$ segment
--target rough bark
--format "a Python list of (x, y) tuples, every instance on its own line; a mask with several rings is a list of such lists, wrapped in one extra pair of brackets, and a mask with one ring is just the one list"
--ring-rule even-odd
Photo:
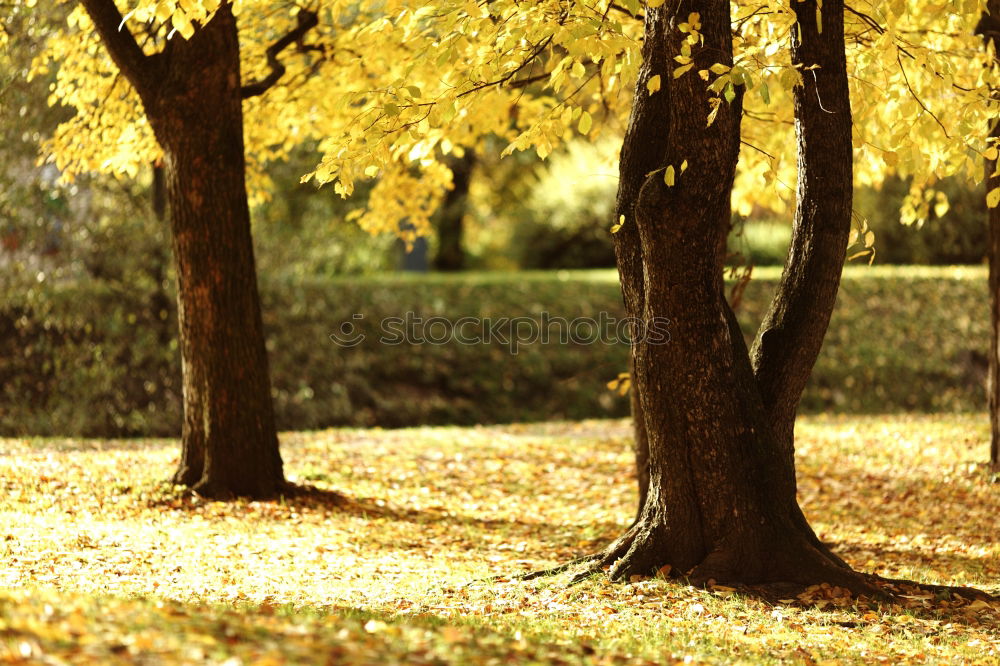
[[(644, 176), (660, 167), (661, 159), (668, 146), (668, 133), (661, 131), (656, 117), (666, 118), (665, 96), (646, 99), (645, 89), (637, 85), (637, 92), (620, 158), (620, 175), (614, 215), (614, 223), (622, 222), (621, 227), (613, 236), (615, 257), (626, 315), (634, 321), (639, 321), (644, 308), (645, 298), (643, 278), (643, 261), (634, 208)], [(629, 370), (631, 376), (630, 405), (633, 424), (633, 447), (635, 455), (638, 498), (635, 522), (639, 520), (648, 496), (649, 482), (649, 446), (646, 434), (644, 417), (636, 380), (636, 344), (631, 344)], [(657, 65), (657, 71), (653, 71), (653, 63), (645, 57), (654, 49), (649, 46), (643, 49), (644, 63), (639, 79), (640, 84), (664, 69), (661, 58)], [(648, 145), (648, 150), (637, 150), (632, 147)], [(635, 326), (632, 330), (633, 339), (640, 333)], [(666, 72), (660, 73), (661, 79), (668, 78)], [(647, 32), (651, 30), (647, 21)]]
[[(990, 297), (991, 336), (988, 357), (989, 363), (988, 386), (988, 407), (990, 414), (991, 431), (990, 452), (990, 466), (993, 471), (1000, 472), (1000, 207), (988, 209), (988, 282)], [(1000, 186), (1000, 177), (990, 177), (997, 169), (999, 161), (986, 159), (986, 192)], [(990, 137), (1000, 140), (1000, 120), (994, 122), (990, 133)]]
[[(792, 62), (802, 71), (803, 81), (793, 92), (796, 127), (798, 177), (792, 239), (780, 283), (761, 326), (750, 355), (769, 424), (788, 463), (784, 466), (788, 497), (795, 497), (794, 450), (794, 426), (798, 403), (819, 354), (836, 300), (851, 227), (853, 184), (852, 123), (843, 34), (843, 1), (823, 2), (822, 32), (817, 24), (816, 1), (792, 3), (797, 16), (792, 42)], [(796, 502), (790, 509), (800, 524), (812, 534)], [(817, 538), (812, 543), (842, 564)]]
[[(760, 387), (738, 324), (724, 294), (723, 273), (726, 234), (731, 216), (730, 196), (740, 144), (741, 90), (730, 103), (722, 102), (713, 124), (705, 127), (712, 95), (696, 72), (718, 62), (733, 62), (729, 4), (726, 0), (674, 0), (646, 11), (643, 58), (634, 105), (622, 151), (617, 213), (626, 220), (615, 239), (626, 312), (651, 327), (656, 320), (670, 319), (670, 341), (660, 345), (639, 337), (632, 345), (633, 380), (648, 446), (649, 489), (638, 520), (596, 563), (611, 565), (610, 575), (617, 580), (667, 567), (697, 581), (831, 583), (866, 592), (874, 591), (864, 580), (823, 549), (800, 513), (795, 499), (793, 459), (771, 416), (780, 391)], [(803, 58), (812, 50), (843, 48), (842, 2), (823, 2), (823, 33), (816, 31), (814, 2), (795, 3), (801, 18), (797, 48)], [(823, 255), (790, 276), (778, 303), (804, 311), (775, 315), (771, 320), (786, 323), (810, 316), (816, 305), (815, 287), (795, 287), (799, 280), (830, 281), (828, 265), (836, 262)], [(676, 27), (695, 11), (701, 15), (703, 45), (693, 46), (694, 71), (675, 79), (672, 74), (684, 35)], [(822, 217), (805, 209), (800, 217), (800, 247), (816, 241), (835, 242), (823, 229)], [(790, 344), (804, 345), (807, 351), (785, 350), (795, 355), (789, 365), (796, 368), (825, 330), (825, 322), (792, 335)], [(807, 204), (825, 191), (806, 176)], [(846, 159), (846, 174), (850, 174), (850, 132), (845, 153), (839, 146), (834, 159)], [(819, 149), (808, 137), (800, 122), (800, 150)], [(645, 84), (658, 74), (663, 88), (650, 96)], [(665, 168), (672, 165), (677, 173), (675, 186), (664, 184)]]
[(464, 220), (467, 208), (467, 202), (472, 175), (476, 164), (475, 152), (467, 150), (462, 157), (449, 160), (448, 165), (452, 172), (453, 188), (448, 192), (437, 216), (436, 224), (438, 245), (433, 264), (434, 270), (445, 271), (459, 271), (465, 267), (465, 258), (462, 245)]
[[(988, 209), (988, 249), (987, 253), (989, 270), (988, 282), (990, 295), (991, 335), (989, 353), (988, 406), (991, 424), (990, 465), (993, 471), (1000, 472), (1000, 207)], [(983, 37), (986, 45), (992, 42), (995, 49), (1000, 46), (1000, 0), (989, 0), (980, 21), (976, 27), (975, 32)], [(985, 159), (985, 193), (1000, 186), (1000, 177), (991, 176), (997, 171), (998, 160)], [(1000, 118), (991, 125), (990, 137), (1000, 140)], [(992, 145), (1000, 147), (1000, 142)]]
[(120, 30), (121, 17), (111, 0), (82, 0), (112, 57), (139, 93), (148, 119), (163, 151), (173, 248), (178, 284), (178, 307), (183, 375), (184, 421), (182, 431), (182, 460), (174, 479), (202, 495), (215, 498), (273, 496), (285, 487), (271, 401), (268, 363), (265, 349), (246, 196), (239, 53), (236, 22), (227, 3), (187, 41), (176, 35), (159, 55), (144, 56), (127, 30)]
[(843, 37), (843, 2), (823, 2), (823, 33), (817, 31), (815, 2), (793, 2), (798, 19), (792, 38), (792, 62), (802, 70), (803, 82), (794, 91), (798, 164), (797, 198), (792, 237), (780, 284), (761, 326), (752, 351), (755, 374), (773, 431), (791, 454), (795, 414), (802, 393), (820, 351), (837, 296), (850, 233), (853, 185), (852, 124)]

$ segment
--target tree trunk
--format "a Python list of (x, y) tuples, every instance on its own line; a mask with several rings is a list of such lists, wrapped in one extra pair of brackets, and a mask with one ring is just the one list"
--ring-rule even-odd
[[(706, 128), (712, 94), (696, 72), (717, 62), (732, 65), (732, 47), (729, 6), (727, 0), (674, 0), (646, 11), (643, 58), (633, 110), (623, 146), (617, 211), (626, 219), (615, 240), (627, 312), (648, 327), (669, 318), (670, 342), (658, 345), (638, 337), (632, 345), (633, 378), (649, 452), (649, 490), (638, 521), (603, 554), (615, 580), (653, 572), (667, 566), (696, 580), (811, 583), (824, 581), (870, 592), (861, 578), (817, 546), (818, 540), (802, 518), (795, 499), (794, 464), (783, 431), (775, 432), (771, 394), (759, 387), (741, 331), (724, 295), (723, 268), (731, 191), (740, 144), (741, 89), (729, 104), (723, 100), (713, 123)], [(797, 57), (804, 59), (811, 50), (843, 49), (842, 2), (823, 2), (823, 32), (816, 30), (815, 1), (795, 3), (800, 19)], [(701, 40), (692, 47), (694, 70), (675, 79), (672, 74), (685, 36), (676, 27), (694, 12), (701, 14)], [(781, 303), (799, 303), (795, 316), (819, 316), (807, 295), (798, 302), (791, 286)], [(805, 126), (816, 119), (799, 118), (801, 163), (813, 153)], [(811, 222), (800, 222), (800, 233), (828, 236)], [(850, 173), (850, 137), (847, 133), (846, 165), (836, 164), (837, 171)], [(659, 74), (662, 90), (649, 95), (646, 83)], [(797, 368), (809, 354), (788, 350)], [(673, 166), (676, 184), (665, 184), (666, 167)], [(845, 77), (844, 71), (830, 70), (820, 77)], [(813, 332), (795, 344), (814, 343)], [(819, 270), (810, 263), (802, 269), (807, 275)], [(832, 159), (844, 160), (843, 148)], [(801, 96), (817, 92), (807, 86)], [(812, 219), (806, 210), (798, 219)]]
[(471, 150), (467, 150), (462, 157), (449, 160), (448, 165), (452, 172), (453, 187), (447, 194), (437, 217), (437, 231), (438, 247), (433, 263), (434, 269), (440, 271), (459, 271), (465, 267), (465, 259), (462, 244), (464, 219), (466, 214), (468, 196), (471, 179), (476, 163), (475, 153)]
[[(988, 255), (989, 275), (988, 280), (991, 305), (991, 334), (989, 354), (988, 404), (991, 424), (990, 465), (993, 471), (1000, 472), (1000, 207), (988, 208)], [(982, 35), (986, 44), (993, 42), (994, 47), (1000, 47), (1000, 0), (988, 0), (986, 9), (975, 29), (976, 34)], [(1000, 176), (993, 176), (998, 166), (998, 160), (987, 159), (985, 163), (985, 193), (1000, 186)], [(991, 138), (1000, 141), (1000, 118), (993, 123), (990, 133)], [(993, 146), (1000, 147), (1000, 143), (992, 143)]]
[[(991, 329), (989, 356), (988, 405), (991, 426), (990, 465), (993, 472), (1000, 472), (1000, 207), (988, 208), (988, 252)], [(997, 170), (998, 160), (987, 160), (986, 172), (987, 176), (986, 187), (987, 191), (1000, 186), (1000, 177), (988, 177)], [(992, 127), (991, 136), (1000, 140), (1000, 121), (996, 121)]]
[[(794, 426), (798, 404), (820, 351), (837, 296), (851, 228), (853, 181), (852, 124), (843, 35), (843, 1), (824, 2), (821, 33), (816, 23), (816, 0), (792, 3), (798, 18), (792, 39), (792, 62), (802, 71), (803, 81), (793, 92), (798, 150), (798, 177), (792, 239), (779, 286), (756, 337), (751, 354), (755, 374), (770, 426), (785, 459), (786, 496), (793, 499), (790, 510), (802, 527), (809, 528), (795, 500), (796, 484), (794, 469)], [(843, 563), (816, 539), (813, 544), (838, 562)]]
[[(650, 480), (649, 469), (649, 445), (645, 428), (645, 423), (639, 398), (633, 379), (633, 383), (630, 389), (630, 405), (633, 423), (633, 448), (635, 457), (637, 488), (637, 508), (633, 523), (638, 522), (640, 518), (648, 496)], [(634, 368), (630, 368), (630, 375), (634, 378)]]
[(178, 307), (183, 375), (184, 421), (182, 431), (182, 461), (173, 479), (210, 498), (271, 497), (285, 487), (275, 427), (251, 239), (245, 177), (239, 49), (235, 19), (227, 3), (187, 41), (175, 35), (161, 54), (144, 57), (127, 31), (120, 31), (115, 5), (105, 0), (83, 0), (116, 63), (140, 93), (146, 114), (164, 153), (173, 247), (178, 283)]

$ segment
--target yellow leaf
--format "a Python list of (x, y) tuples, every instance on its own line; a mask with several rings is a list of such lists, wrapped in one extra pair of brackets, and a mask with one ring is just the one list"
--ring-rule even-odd
[(589, 133), (591, 129), (592, 125), (592, 118), (590, 113), (585, 111), (582, 114), (579, 121), (578, 128), (579, 132), (585, 135)]
[(669, 187), (672, 187), (675, 183), (675, 168), (671, 165), (666, 167), (665, 171), (664, 180), (665, 184)]
[(647, 7), (651, 8), (655, 8), (659, 7), (664, 4), (665, 0), (647, 0)]
[(179, 11), (175, 11), (170, 18), (174, 29), (185, 39), (190, 39), (194, 33), (194, 27), (187, 15)]
[(991, 189), (987, 195), (986, 201), (989, 208), (996, 208), (1000, 202), (1000, 187)]
[(650, 96), (661, 89), (661, 75), (654, 75), (647, 81), (646, 86)]
[(677, 79), (693, 67), (693, 63), (690, 63), (677, 68), (673, 71), (673, 78)]
[(171, 16), (172, 12), (172, 8), (165, 3), (158, 3), (155, 10), (155, 18), (162, 22), (166, 22)]
[(719, 111), (720, 105), (716, 104), (713, 108), (709, 114), (707, 118), (707, 126), (711, 126), (715, 120)]

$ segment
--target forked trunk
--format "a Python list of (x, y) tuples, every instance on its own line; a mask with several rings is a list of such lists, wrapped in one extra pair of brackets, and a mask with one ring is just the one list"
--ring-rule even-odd
[[(614, 579), (650, 573), (667, 566), (696, 580), (811, 583), (822, 581), (868, 591), (862, 579), (823, 549), (797, 508), (790, 436), (773, 417), (772, 395), (760, 386), (740, 329), (724, 295), (723, 261), (730, 216), (730, 195), (740, 146), (741, 89), (730, 102), (720, 101), (714, 121), (706, 127), (714, 96), (697, 72), (717, 63), (732, 65), (732, 39), (728, 0), (674, 0), (646, 11), (643, 59), (632, 115), (622, 151), (617, 214), (626, 216), (615, 242), (627, 313), (651, 329), (657, 321), (670, 320), (668, 344), (638, 337), (632, 347), (633, 378), (649, 452), (649, 489), (637, 523), (604, 553)], [(815, 82), (844, 77), (842, 1), (823, 2), (823, 32), (816, 30), (816, 2), (794, 3), (800, 18), (795, 58), (804, 63), (832, 48), (839, 49), (841, 66), (817, 70), (817, 78), (799, 91), (799, 97), (817, 94)], [(701, 31), (691, 47), (695, 68), (675, 79), (672, 73), (686, 35), (678, 26), (694, 21), (700, 14)], [(850, 132), (836, 153), (837, 196), (847, 196), (846, 209), (850, 210)], [(839, 232), (827, 231), (825, 218), (814, 222), (806, 209), (798, 217), (798, 232), (815, 241), (839, 243)], [(849, 106), (834, 83), (822, 105), (850, 126)], [(830, 258), (803, 267), (803, 278), (821, 279), (827, 287), (837, 252)], [(800, 165), (811, 155), (810, 124), (827, 118), (799, 117)], [(816, 352), (788, 349), (785, 361), (807, 376)], [(815, 305), (806, 294), (798, 306), (806, 318), (814, 308), (832, 309), (832, 300)], [(818, 342), (830, 315), (828, 311), (819, 315)], [(647, 85), (657, 75), (663, 89), (650, 94)], [(782, 286), (785, 299), (796, 298), (794, 285)], [(791, 344), (816, 343), (816, 331)], [(847, 192), (839, 178), (847, 170)], [(834, 226), (843, 226), (838, 207)], [(839, 249), (841, 263), (847, 232)]]

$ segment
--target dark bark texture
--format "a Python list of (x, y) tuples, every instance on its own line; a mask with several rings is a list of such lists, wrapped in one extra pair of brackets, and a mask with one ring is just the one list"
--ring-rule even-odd
[[(730, 196), (740, 144), (741, 88), (730, 103), (723, 100), (713, 123), (705, 127), (713, 96), (696, 71), (733, 60), (729, 1), (725, 0), (671, 0), (646, 12), (643, 58), (634, 105), (622, 151), (616, 216), (625, 215), (625, 224), (614, 237), (626, 311), (648, 327), (669, 318), (670, 342), (658, 345), (639, 337), (633, 342), (632, 361), (637, 423), (648, 443), (649, 488), (637, 522), (605, 552), (595, 566), (608, 565), (615, 580), (667, 567), (696, 580), (811, 583), (824, 581), (871, 593), (872, 588), (821, 545), (796, 505), (791, 430), (798, 398), (818, 351), (835, 298), (849, 227), (851, 168), (850, 117), (843, 52), (843, 2), (827, 0), (822, 5), (823, 31), (816, 29), (816, 0), (793, 3), (799, 17), (793, 56), (797, 62), (821, 65), (795, 94), (801, 177), (794, 241), (781, 287), (772, 307), (754, 365), (724, 291), (723, 270), (726, 236), (731, 217)], [(693, 45), (694, 70), (675, 79), (672, 74), (685, 34), (677, 29), (694, 12), (700, 13), (703, 43)], [(646, 82), (659, 74), (663, 89), (649, 95)], [(677, 175), (673, 187), (664, 183), (665, 168), (672, 165)], [(826, 136), (832, 121), (837, 130)]]
[(465, 268), (465, 257), (463, 247), (464, 220), (467, 209), (467, 202), (472, 175), (477, 161), (473, 151), (467, 150), (461, 158), (452, 158), (447, 162), (452, 174), (453, 188), (447, 193), (436, 220), (438, 246), (433, 262), (434, 269), (441, 271), (458, 271)]
[(206, 497), (272, 497), (285, 487), (272, 407), (267, 356), (265, 350), (246, 195), (239, 52), (236, 23), (227, 3), (187, 41), (176, 35), (159, 55), (144, 56), (127, 30), (119, 30), (121, 18), (111, 0), (82, 0), (113, 58), (141, 96), (147, 117), (164, 152), (165, 177), (178, 284), (178, 306), (183, 374), (184, 421), (182, 431), (182, 460), (174, 479)]
[[(991, 425), (990, 465), (993, 471), (1000, 472), (1000, 207), (988, 209), (988, 246), (989, 286), (991, 309), (991, 336), (988, 357), (989, 362), (988, 401)], [(988, 0), (986, 8), (976, 28), (976, 33), (983, 36), (985, 44), (993, 43), (994, 47), (1000, 47), (1000, 0)], [(1000, 186), (1000, 177), (992, 177), (998, 166), (998, 160), (987, 159), (985, 165), (985, 193)], [(991, 138), (1000, 140), (1000, 118), (993, 122), (990, 133)], [(1000, 148), (1000, 143), (992, 144)]]
[[(819, 353), (835, 305), (851, 228), (853, 186), (852, 122), (843, 38), (843, 2), (823, 3), (822, 33), (817, 26), (815, 2), (792, 3), (798, 18), (792, 37), (792, 61), (801, 70), (803, 81), (793, 92), (796, 123), (798, 180), (792, 239), (779, 286), (762, 323), (750, 355), (770, 426), (785, 459), (785, 496), (792, 499), (791, 512), (811, 536), (812, 532), (794, 499), (796, 484), (794, 470), (794, 425), (798, 404)], [(812, 543), (840, 563), (817, 538)]]
[[(1000, 472), (1000, 207), (988, 209), (988, 282), (990, 297), (991, 334), (988, 358), (989, 362), (988, 385), (988, 404), (991, 426), (990, 465), (993, 471)], [(1000, 186), (1000, 177), (989, 177), (997, 170), (998, 160), (986, 160), (986, 192)], [(990, 132), (991, 137), (1000, 140), (1000, 120), (994, 122)]]

